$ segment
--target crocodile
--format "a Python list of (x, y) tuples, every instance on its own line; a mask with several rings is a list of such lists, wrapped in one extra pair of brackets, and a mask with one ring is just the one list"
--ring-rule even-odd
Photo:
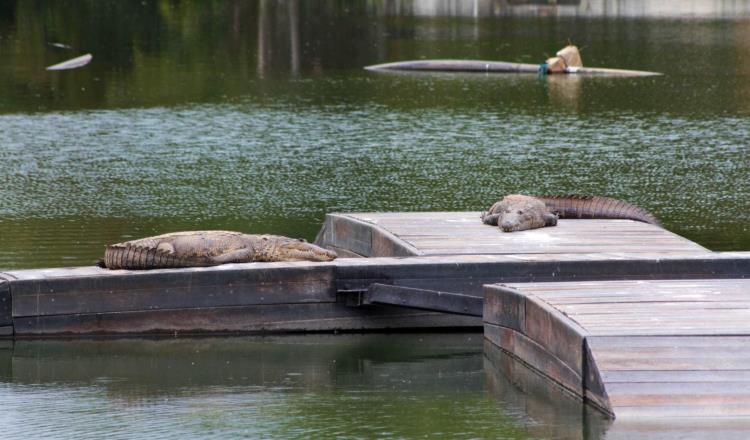
[(519, 231), (557, 225), (557, 218), (570, 219), (628, 219), (662, 226), (655, 216), (644, 209), (621, 200), (606, 197), (577, 195), (535, 197), (516, 194), (508, 196), (492, 205), (489, 211), (482, 214), (482, 221), (486, 224), (498, 226), (505, 232)]
[(330, 261), (336, 258), (336, 253), (299, 239), (273, 235), (254, 235), (230, 231), (188, 231), (171, 233), (108, 245), (105, 251), (104, 258), (96, 263), (101, 267), (112, 269), (147, 269), (213, 266), (228, 263), (291, 261)]

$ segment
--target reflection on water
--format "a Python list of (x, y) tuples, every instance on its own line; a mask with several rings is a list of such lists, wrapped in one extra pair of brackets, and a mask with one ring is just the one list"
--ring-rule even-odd
[(428, 334), (382, 335), (318, 335), (257, 338), (225, 338), (154, 340), (17, 341), (12, 349), (0, 350), (0, 423), (3, 427), (3, 438), (53, 437), (58, 438), (92, 438), (106, 434), (108, 438), (230, 438), (243, 437), (330, 438), (339, 435), (368, 438), (409, 438), (435, 435), (453, 438), (531, 438), (535, 421), (529, 418), (523, 406), (501, 403), (485, 391), (481, 334)]
[(750, 4), (742, 1), (724, 0), (700, 0), (671, 2), (642, 0), (475, 0), (471, 1), (451, 0), (417, 0), (411, 2), (407, 1), (401, 2), (399, 10), (419, 15), (430, 16), (462, 16), (469, 17), (520, 16), (552, 17), (561, 16), (604, 17), (632, 18), (636, 17), (663, 18), (734, 18), (750, 16)]
[(581, 440), (605, 439), (610, 440), (650, 439), (665, 440), (703, 439), (708, 440), (722, 439), (745, 440), (750, 430), (750, 420), (743, 418), (686, 418), (682, 417), (666, 418), (641, 417), (608, 419), (595, 409), (583, 405), (577, 400), (552, 385), (550, 381), (503, 352), (489, 341), (484, 341), (484, 370), (487, 388), (501, 406), (511, 408), (522, 408), (527, 418), (536, 422), (528, 428), (535, 438), (547, 438)]
[(116, 339), (6, 342), (0, 345), (0, 421), (5, 439), (46, 438), (64, 439), (97, 438), (274, 438), (414, 438), (418, 437), (593, 440), (602, 438), (615, 439), (743, 438), (750, 426), (746, 420), (665, 420), (661, 419), (611, 420), (551, 385), (549, 381), (485, 341), (480, 333), (455, 334), (413, 334), (323, 335), (182, 339)]
[(593, 408), (584, 405), (577, 399), (557, 388), (546, 378), (535, 372), (525, 365), (511, 357), (489, 341), (484, 340), (484, 369), (487, 388), (503, 407), (522, 407), (529, 418), (536, 421), (533, 432), (535, 436), (541, 438), (572, 439), (595, 439), (602, 438), (612, 425), (612, 420)]

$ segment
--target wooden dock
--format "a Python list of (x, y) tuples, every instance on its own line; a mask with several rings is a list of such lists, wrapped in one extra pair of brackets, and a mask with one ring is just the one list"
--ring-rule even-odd
[[(439, 313), (440, 308), (420, 309), (417, 301), (383, 304), (383, 298), (401, 294), (410, 299), (430, 299), (430, 295), (459, 294), (482, 298), (485, 284), (576, 280), (631, 279), (737, 278), (750, 274), (750, 255), (742, 253), (714, 253), (686, 239), (653, 225), (625, 220), (563, 220), (555, 227), (511, 233), (481, 223), (478, 212), (440, 213), (402, 213), (329, 214), (318, 237), (318, 243), (353, 258), (341, 258), (329, 263), (300, 262), (231, 264), (214, 267), (140, 271), (110, 270), (92, 267), (23, 270), (0, 273), (0, 337), (38, 337), (76, 335), (166, 334), (348, 331), (458, 327), (482, 328), (482, 317)], [(375, 302), (359, 301), (368, 291), (382, 294)]]
[(518, 358), (563, 388), (619, 419), (750, 417), (750, 279), (696, 279), (690, 280), (635, 280), (513, 284), (487, 286), (484, 311), (485, 337), (494, 344)]
[(481, 223), (478, 212), (417, 212), (329, 214), (315, 242), (338, 251), (342, 258), (326, 263), (301, 262), (229, 264), (215, 267), (134, 271), (101, 269), (97, 267), (41, 269), (0, 272), (0, 337), (23, 338), (105, 335), (302, 332), (462, 328), (484, 328), (486, 342), (528, 366), (564, 391), (619, 419), (750, 416), (750, 276), (750, 252), (715, 252), (659, 227), (630, 220), (560, 220), (558, 226), (511, 233)]
[(480, 221), (480, 212), (407, 212), (403, 213), (367, 213), (329, 214), (317, 239), (318, 244), (335, 249), (347, 256), (376, 257), (407, 256), (495, 255), (502, 254), (605, 254), (614, 255), (655, 254), (712, 254), (709, 250), (689, 240), (657, 226), (630, 220), (559, 220), (558, 226), (504, 234), (499, 228), (486, 225)]

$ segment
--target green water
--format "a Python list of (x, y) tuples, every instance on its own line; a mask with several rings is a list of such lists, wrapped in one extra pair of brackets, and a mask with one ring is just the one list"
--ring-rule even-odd
[[(750, 8), (742, 2), (711, 1), (683, 2), (665, 8), (659, 1), (561, 2), (569, 5), (512, 5), (503, 1), (131, 1), (4, 1), (0, 9), (0, 269), (87, 265), (99, 257), (105, 244), (175, 230), (219, 228), (314, 238), (327, 211), (481, 210), (506, 193), (592, 193), (625, 199), (654, 211), (667, 228), (715, 250), (750, 250)], [(478, 334), (431, 339), (426, 355), (411, 338), (405, 348), (393, 342), (413, 336), (393, 335), (376, 340), (303, 337), (293, 344), (277, 340), (199, 340), (200, 353), (191, 353), (191, 341), (20, 342), (0, 352), (6, 369), (0, 387), (0, 430), (11, 437), (84, 438), (126, 438), (331, 437), (594, 438), (598, 424), (569, 415), (582, 410), (564, 403), (528, 400), (488, 370)], [(538, 78), (533, 75), (438, 74), (388, 74), (363, 71), (364, 65), (418, 58), (473, 58), (537, 63), (569, 41), (581, 45), (585, 65), (664, 72), (656, 78)], [(44, 67), (87, 52), (94, 54), (92, 64), (74, 71), (47, 72)]]
[[(550, 8), (539, 7), (535, 16), (508, 6), (492, 9), (477, 17), (414, 16), (432, 2), (151, 2), (84, 1), (78, 2), (4, 2), (0, 21), (0, 268), (9, 269), (92, 264), (107, 243), (181, 229), (218, 228), (314, 237), (326, 212), (381, 210), (481, 210), (506, 193), (589, 193), (618, 197), (651, 209), (670, 229), (715, 250), (750, 250), (750, 20), (728, 8), (723, 14), (731, 18), (687, 20), (585, 15), (586, 8), (559, 7), (560, 17), (546, 17)], [(453, 57), (538, 62), (569, 39), (582, 47), (585, 64), (665, 72), (664, 77), (635, 79), (575, 78), (538, 79), (533, 75), (436, 74), (379, 74), (362, 70), (363, 65), (402, 59)], [(44, 67), (85, 52), (95, 55), (91, 65), (74, 71), (46, 72)], [(75, 49), (58, 49), (52, 43), (63, 43)]]
[(339, 436), (353, 438), (448, 436), (466, 438), (486, 437), (530, 438), (538, 423), (524, 411), (525, 396), (502, 377), (495, 386), (507, 390), (501, 394), (485, 386), (481, 333), (469, 334), (318, 335), (257, 338), (224, 338), (161, 340), (67, 341), (18, 341), (13, 348), (0, 349), (0, 406), (4, 438), (101, 438), (126, 439), (135, 438), (333, 438)]

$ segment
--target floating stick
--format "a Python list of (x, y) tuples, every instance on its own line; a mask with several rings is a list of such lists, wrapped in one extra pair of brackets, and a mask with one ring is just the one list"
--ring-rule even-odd
[(93, 58), (91, 54), (86, 54), (57, 64), (46, 67), (46, 70), (65, 70), (78, 68), (87, 65)]

